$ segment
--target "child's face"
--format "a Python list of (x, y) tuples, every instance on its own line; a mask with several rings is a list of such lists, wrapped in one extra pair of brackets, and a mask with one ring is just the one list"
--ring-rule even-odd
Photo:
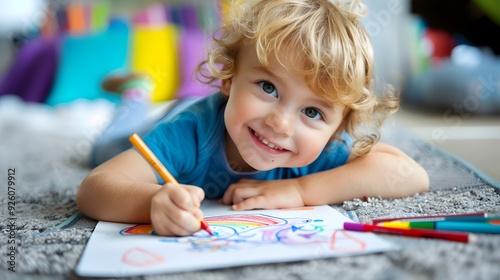
[(269, 67), (265, 67), (259, 62), (255, 49), (247, 45), (241, 50), (237, 59), (237, 70), (232, 78), (222, 82), (222, 90), (229, 98), (225, 112), (225, 124), (230, 137), (226, 137), (227, 145), (226, 151), (229, 162), (234, 170), (268, 170), (279, 167), (300, 167), (312, 163), (320, 154), (341, 123), (344, 109), (339, 105), (331, 106), (322, 98), (314, 94), (307, 86), (302, 76), (288, 71), (274, 59), (269, 61)]

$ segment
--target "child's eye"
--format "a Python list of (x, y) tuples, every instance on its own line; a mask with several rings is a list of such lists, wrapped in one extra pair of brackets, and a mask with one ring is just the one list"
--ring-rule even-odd
[(308, 117), (315, 120), (319, 120), (323, 118), (321, 113), (317, 109), (312, 107), (307, 107), (309, 108), (302, 109), (302, 113), (303, 113)]
[(275, 97), (277, 97), (277, 93), (276, 88), (273, 84), (265, 81), (263, 81), (258, 83), (259, 85), (264, 91), (265, 92)]

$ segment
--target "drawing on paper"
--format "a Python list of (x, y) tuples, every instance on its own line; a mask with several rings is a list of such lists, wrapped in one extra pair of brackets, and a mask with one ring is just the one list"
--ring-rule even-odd
[(133, 266), (142, 267), (154, 266), (160, 264), (164, 262), (164, 258), (152, 252), (150, 252), (142, 248), (134, 247), (125, 252), (125, 253), (122, 257), (122, 262), (129, 265)]
[[(199, 231), (192, 236), (184, 237), (166, 237), (159, 240), (162, 242), (168, 242), (190, 244), (192, 250), (222, 250), (242, 248), (249, 245), (253, 246), (261, 244), (277, 244), (298, 245), (319, 243), (323, 243), (328, 240), (323, 236), (317, 235), (324, 230), (323, 220), (319, 219), (314, 220), (307, 218), (281, 218), (274, 216), (262, 214), (239, 214), (237, 215), (227, 215), (215, 216), (204, 218), (214, 233), (214, 238), (203, 231)], [(152, 226), (141, 224), (120, 230), (122, 235), (156, 235)]]
[(337, 211), (328, 206), (305, 207), (294, 209), (235, 211), (226, 206), (214, 202), (204, 205), (205, 219), (216, 235), (212, 237), (204, 231), (199, 231), (191, 236), (181, 237), (165, 237), (156, 235), (152, 226), (145, 224), (134, 225), (99, 221), (87, 245), (81, 260), (76, 269), (77, 274), (81, 276), (106, 277), (119, 277), (167, 272), (176, 272), (237, 266), (249, 264), (269, 263), (293, 261), (379, 252), (392, 249), (394, 246), (371, 233), (350, 232), (342, 230), (344, 221), (351, 221)]

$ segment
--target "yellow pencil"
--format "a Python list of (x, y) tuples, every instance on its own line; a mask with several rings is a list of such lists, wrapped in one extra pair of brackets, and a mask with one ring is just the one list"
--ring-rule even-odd
[[(160, 161), (144, 142), (137, 133), (135, 133), (129, 137), (129, 140), (133, 145), (139, 152), (158, 173), (162, 179), (166, 182), (171, 182), (177, 185), (179, 184), (173, 176)], [(212, 231), (205, 220), (201, 219), (200, 222), (202, 229), (206, 231), (211, 235), (213, 235)]]

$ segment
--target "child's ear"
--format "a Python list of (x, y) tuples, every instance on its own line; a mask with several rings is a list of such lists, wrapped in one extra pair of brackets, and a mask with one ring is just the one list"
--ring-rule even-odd
[(231, 84), (232, 80), (230, 77), (229, 79), (225, 79), (221, 81), (221, 91), (224, 95), (229, 96), (230, 92)]

